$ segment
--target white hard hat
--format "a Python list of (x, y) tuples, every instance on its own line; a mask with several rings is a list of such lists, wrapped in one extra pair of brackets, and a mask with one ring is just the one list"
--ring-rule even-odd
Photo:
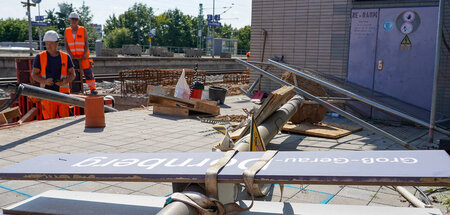
[(70, 12), (69, 19), (79, 19), (79, 15), (77, 13), (73, 12), (71, 14)]
[(45, 42), (49, 41), (50, 42), (54, 42), (59, 41), (59, 37), (56, 31), (50, 30), (46, 32), (43, 38), (44, 43)]

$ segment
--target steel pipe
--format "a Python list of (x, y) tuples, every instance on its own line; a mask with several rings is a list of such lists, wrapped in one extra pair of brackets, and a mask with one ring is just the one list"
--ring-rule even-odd
[[(321, 85), (335, 90), (350, 97), (370, 105), (398, 116), (416, 123), (429, 128), (431, 124), (421, 120), (413, 117), (381, 104), (361, 96), (339, 87), (326, 82), (307, 74), (301, 72), (291, 67), (285, 65), (281, 63), (276, 62), (272, 60), (268, 60), (271, 64), (277, 67), (294, 73), (302, 77), (315, 82)], [(432, 127), (437, 131), (444, 133), (442, 134), (450, 135), (450, 131), (436, 127)]]
[[(85, 108), (85, 100), (78, 97), (72, 96), (62, 93), (42, 88), (26, 84), (18, 84), (17, 88), (22, 88), (22, 95), (27, 96), (33, 97), (41, 99), (53, 101)], [(10, 93), (14, 93), (16, 91), (16, 86), (9, 85), (7, 86), (0, 86), (0, 88), (6, 92)], [(117, 112), (118, 110), (114, 108), (104, 105), (104, 112)]]
[[(259, 132), (262, 140), (265, 145), (267, 145), (286, 123), (296, 112), (301, 103), (305, 100), (301, 95), (296, 95), (291, 99), (268, 118), (261, 123), (258, 127)], [(250, 134), (243, 137), (235, 143), (234, 149), (238, 151), (249, 151), (250, 145)]]
[(398, 186), (394, 188), (407, 200), (416, 207), (419, 208), (423, 208), (430, 207), (424, 203), (417, 198), (405, 188), (401, 186)]
[[(408, 149), (416, 149), (416, 147), (410, 145), (404, 141), (370, 124), (365, 121), (358, 118), (349, 113), (346, 112), (331, 104), (330, 103), (318, 98), (303, 90), (297, 87), (293, 88), (296, 92), (317, 102), (325, 107), (330, 110), (338, 113), (358, 124), (365, 128), (370, 130), (391, 140), (403, 146)], [(292, 86), (291, 84), (259, 68), (258, 67), (240, 59), (236, 59), (236, 61), (249, 67), (262, 74), (273, 81), (283, 85)]]
[(438, 78), (440, 63), (440, 53), (441, 49), (442, 31), (443, 20), (444, 8), (444, 2), (445, 1), (441, 0), (439, 2), (438, 25), (438, 30), (436, 34), (435, 50), (434, 69), (433, 84), (431, 109), (429, 126), (429, 133), (428, 140), (431, 144), (432, 143), (434, 139), (434, 133), (432, 129), (437, 130), (435, 119), (436, 119), (436, 112), (437, 90)]

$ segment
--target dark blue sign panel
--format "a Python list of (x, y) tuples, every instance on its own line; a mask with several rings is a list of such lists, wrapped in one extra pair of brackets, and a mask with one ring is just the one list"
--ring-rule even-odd
[(50, 23), (44, 22), (32, 22), (34, 21), (31, 22), (32, 26), (37, 26), (46, 27), (50, 26)]
[(221, 23), (219, 22), (211, 22), (209, 20), (207, 24), (210, 26), (219, 27), (221, 27)]
[[(313, 183), (346, 184), (435, 185), (450, 186), (450, 158), (445, 151), (418, 151), (341, 151), (307, 152), (279, 152), (255, 177), (256, 183)], [(106, 180), (131, 181), (202, 182), (205, 178), (204, 174), (209, 166), (217, 161), (224, 154), (221, 152), (207, 152), (203, 153), (160, 153), (138, 154), (61, 154), (43, 155), (0, 170), (0, 180), (17, 179), (58, 180)], [(244, 170), (254, 164), (265, 152), (239, 152), (218, 175), (219, 182), (237, 183), (242, 182), (242, 175)]]
[(35, 21), (44, 21), (44, 16), (35, 16)]
[(212, 21), (213, 20), (213, 16), (210, 14), (208, 14), (207, 17), (207, 21)]

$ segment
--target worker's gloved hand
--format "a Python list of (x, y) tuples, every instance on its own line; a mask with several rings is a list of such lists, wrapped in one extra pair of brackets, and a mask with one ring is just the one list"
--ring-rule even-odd
[(87, 54), (85, 52), (82, 57), (83, 60), (87, 59)]
[(52, 86), (54, 83), (52, 78), (47, 78), (45, 81), (45, 85)]

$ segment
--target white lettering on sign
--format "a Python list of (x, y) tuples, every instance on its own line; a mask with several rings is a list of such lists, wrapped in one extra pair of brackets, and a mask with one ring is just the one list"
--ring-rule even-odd
[(207, 158), (205, 159), (201, 162), (197, 164), (192, 164), (186, 166), (188, 167), (200, 167), (206, 164), (206, 163), (211, 159)]
[[(224, 166), (230, 166), (234, 165), (237, 161), (237, 160), (233, 158), (234, 159), (232, 159)], [(210, 167), (211, 166), (215, 164), (220, 160), (218, 159), (213, 161), (210, 163)]]
[(351, 162), (360, 162), (364, 164), (383, 163), (393, 163), (414, 164), (419, 162), (416, 158), (408, 157), (403, 157), (399, 158), (399, 157), (388, 158), (384, 157), (370, 158), (353, 159), (345, 158), (313, 158), (301, 157), (299, 158), (286, 158), (283, 160), (275, 160), (276, 162), (293, 163), (324, 163), (345, 164)]
[[(259, 159), (260, 158), (256, 158), (252, 159), (248, 159), (243, 161), (238, 164), (238, 168), (244, 170), (250, 167), (252, 165), (247, 166), (247, 163), (254, 161), (258, 161)], [(265, 166), (262, 168), (260, 169), (262, 170), (266, 170), (270, 164), (273, 160), (272, 158), (271, 160), (267, 162)]]
[(72, 165), (74, 167), (85, 167), (93, 165), (101, 162), (102, 160), (100, 159), (107, 159), (107, 157), (92, 157), (94, 158), (89, 158), (76, 164)]
[[(138, 166), (143, 167), (147, 167), (147, 169), (152, 169), (162, 163), (168, 159), (148, 159), (146, 160), (145, 160), (139, 163)], [(150, 162), (151, 161), (156, 161), (158, 162), (148, 165), (145, 163)]]
[[(205, 158), (201, 160), (196, 160), (193, 158), (174, 158), (170, 159), (164, 158), (154, 158), (143, 160), (137, 158), (117, 159), (98, 156), (100, 157), (91, 157), (72, 165), (72, 167), (104, 167), (108, 166), (113, 167), (126, 167), (134, 165), (148, 169), (152, 169), (163, 164), (164, 167), (198, 167), (211, 166), (218, 162), (218, 159), (213, 161), (209, 158)], [(270, 160), (261, 170), (266, 170), (272, 162), (292, 163), (293, 164), (297, 163), (301, 164), (312, 163), (319, 163), (326, 164), (324, 163), (339, 164), (359, 163), (366, 164), (385, 164), (392, 163), (411, 164), (415, 164), (419, 162), (418, 159), (411, 157), (366, 157), (358, 159), (354, 159), (343, 157), (299, 157), (297, 158), (292, 157), (276, 160)], [(258, 158), (247, 159), (239, 162), (234, 158), (228, 162), (226, 166), (232, 166), (237, 164), (237, 168), (244, 170), (250, 167), (254, 163), (260, 159)]]
[(185, 166), (190, 162), (194, 159), (192, 159), (190, 158), (179, 164), (172, 164), (178, 160), (177, 158), (175, 159), (173, 159), (166, 163), (164, 166), (169, 167), (178, 167), (176, 166), (180, 167)]
[(121, 160), (121, 161), (114, 164), (112, 165), (115, 167), (121, 167), (130, 166), (135, 164), (139, 162), (139, 159), (125, 159)]

